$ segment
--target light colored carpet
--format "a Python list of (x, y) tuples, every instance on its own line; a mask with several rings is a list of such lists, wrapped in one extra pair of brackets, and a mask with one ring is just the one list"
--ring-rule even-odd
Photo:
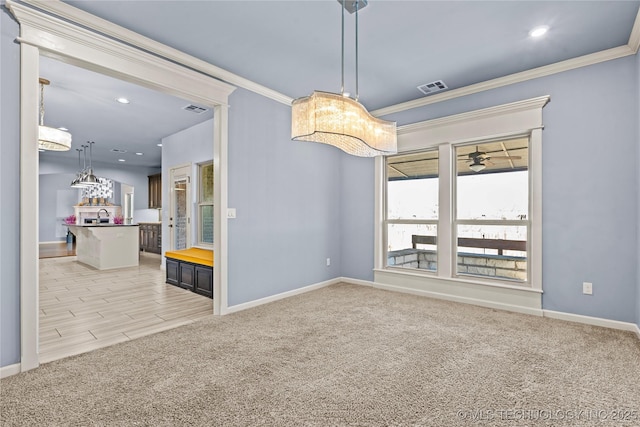
[(640, 425), (640, 341), (630, 333), (505, 312), (345, 284), (340, 284), (224, 317), (212, 319), (52, 363), (1, 381), (1, 426), (35, 425), (166, 426), (331, 426), (580, 425)]

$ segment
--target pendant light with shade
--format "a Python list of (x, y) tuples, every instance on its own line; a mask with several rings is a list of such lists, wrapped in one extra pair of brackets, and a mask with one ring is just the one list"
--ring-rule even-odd
[(91, 186), (99, 184), (97, 177), (93, 174), (92, 163), (92, 147), (95, 142), (93, 141), (87, 141), (90, 152), (89, 161), (89, 166), (86, 173), (82, 178), (81, 182), (87, 186)]
[[(86, 152), (84, 149), (85, 145), (82, 145), (83, 149), (75, 149), (78, 153), (79, 165), (79, 169), (77, 174), (73, 181), (71, 182), (70, 186), (73, 188), (85, 188), (86, 186), (85, 184), (81, 183), (85, 169), (86, 169)], [(85, 151), (85, 163), (84, 167), (81, 167), (81, 157), (80, 153), (82, 152)]]
[(92, 165), (92, 150), (90, 153), (89, 167), (87, 167), (86, 156), (86, 148), (90, 148), (91, 151), (91, 145), (95, 142), (91, 141), (87, 141), (88, 145), (81, 145), (82, 149), (77, 149), (79, 157), (79, 167), (80, 165), (80, 152), (82, 151), (84, 155), (84, 165), (82, 169), (81, 168), (72, 182), (71, 182), (70, 186), (74, 188), (81, 188), (90, 187), (99, 183), (97, 177), (93, 174)]
[[(296, 99), (292, 104), (292, 140), (297, 140), (324, 143), (337, 147), (349, 154), (361, 157), (371, 157), (397, 153), (397, 144), (396, 123), (379, 119), (371, 116), (363, 105), (358, 102), (358, 10), (368, 5), (366, 0), (337, 0), (342, 6), (342, 85), (340, 94), (319, 91), (315, 91), (309, 96)], [(355, 36), (356, 90), (355, 99), (350, 98), (344, 89), (344, 13), (345, 9), (351, 13), (355, 13)]]
[(40, 90), (39, 132), (38, 143), (39, 150), (60, 151), (68, 151), (71, 147), (72, 135), (68, 132), (63, 130), (50, 127), (44, 125), (44, 86), (50, 84), (49, 80), (43, 78), (39, 78)]

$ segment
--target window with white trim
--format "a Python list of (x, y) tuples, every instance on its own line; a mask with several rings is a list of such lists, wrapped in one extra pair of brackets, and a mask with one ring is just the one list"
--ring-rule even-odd
[[(398, 136), (398, 154), (377, 161), (378, 179), (377, 218), (381, 228), (377, 235), (376, 281), (420, 289), (416, 278), (402, 284), (392, 277), (395, 272), (417, 274), (427, 280), (458, 280), (468, 284), (498, 285), (504, 288), (541, 290), (541, 211), (542, 108), (550, 100), (547, 96), (399, 127)], [(429, 289), (438, 292), (443, 282), (435, 281)]]
[(415, 153), (411, 153), (388, 157), (386, 163), (386, 215), (387, 265), (391, 267), (412, 268), (434, 272), (437, 270), (438, 202), (438, 151), (433, 149)]
[[(529, 136), (521, 136), (489, 141), (479, 141), (457, 145), (446, 144), (438, 149), (450, 150), (456, 166), (451, 169), (451, 191), (444, 195), (446, 205), (452, 205), (454, 214), (451, 229), (441, 228), (440, 235), (454, 243), (455, 268), (452, 276), (527, 283), (527, 246), (529, 231)], [(437, 257), (439, 202), (438, 150), (430, 149), (386, 157), (386, 213), (387, 267), (423, 270), (437, 273)]]
[(198, 212), (198, 235), (199, 245), (212, 246), (214, 237), (213, 232), (214, 227), (213, 206), (214, 197), (213, 186), (213, 175), (214, 171), (213, 166), (213, 161), (199, 165), (199, 189)]

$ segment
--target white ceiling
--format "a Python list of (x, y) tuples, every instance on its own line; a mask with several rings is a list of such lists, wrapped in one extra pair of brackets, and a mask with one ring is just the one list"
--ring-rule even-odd
[[(640, 1), (429, 1), (369, 0), (369, 5), (360, 12), (359, 37), (359, 73), (360, 101), (371, 110), (423, 97), (416, 86), (441, 79), (453, 89), (627, 44), (640, 5)], [(336, 0), (299, 1), (111, 1), (67, 1), (72, 5), (294, 98), (307, 95), (316, 90), (340, 92), (340, 25), (341, 7)], [(47, 121), (64, 118), (76, 141), (96, 140), (95, 147), (151, 150), (156, 144), (152, 141), (199, 122), (194, 115), (180, 110), (187, 102), (91, 73), (48, 60), (43, 62), (41, 75), (53, 81), (45, 94)], [(353, 15), (346, 14), (346, 91), (354, 92)], [(529, 30), (538, 25), (547, 25), (551, 28), (545, 38), (533, 39), (528, 36)], [(132, 104), (122, 106), (112, 101), (117, 91), (132, 99)]]
[[(92, 148), (94, 161), (134, 166), (160, 167), (161, 163), (161, 147), (157, 146), (162, 138), (212, 118), (214, 113), (211, 109), (199, 114), (184, 110), (185, 106), (193, 104), (188, 101), (67, 64), (51, 58), (41, 57), (40, 64), (40, 76), (51, 81), (50, 85), (44, 87), (45, 122), (47, 126), (68, 128), (73, 137), (72, 148), (69, 152), (40, 152), (41, 159), (69, 158), (78, 159), (78, 154), (75, 150), (90, 140), (95, 142)], [(120, 104), (115, 99), (119, 97), (125, 97), (130, 100), (129, 104)], [(113, 152), (112, 149), (125, 150), (126, 153)], [(126, 162), (119, 162), (120, 158)]]

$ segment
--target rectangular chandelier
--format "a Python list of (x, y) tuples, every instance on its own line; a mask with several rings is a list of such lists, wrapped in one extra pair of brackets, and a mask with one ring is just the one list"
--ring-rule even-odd
[(344, 95), (318, 91), (314, 91), (312, 95), (294, 100), (292, 104), (292, 140), (298, 140), (316, 142), (332, 145), (350, 154), (362, 157), (372, 157), (380, 155), (395, 154), (397, 150), (397, 144), (396, 123), (379, 119), (370, 115), (360, 103)]

